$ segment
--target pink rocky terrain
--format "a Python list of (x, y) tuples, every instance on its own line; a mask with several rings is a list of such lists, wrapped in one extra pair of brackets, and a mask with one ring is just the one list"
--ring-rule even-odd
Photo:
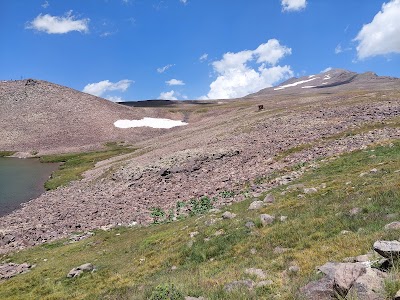
[[(5, 252), (68, 236), (75, 231), (86, 232), (97, 228), (150, 222), (149, 211), (150, 207), (160, 207), (166, 210), (175, 206), (177, 201), (185, 201), (204, 195), (218, 198), (217, 205), (225, 205), (267, 190), (276, 185), (287, 184), (307, 171), (307, 167), (267, 180), (260, 180), (284, 168), (363, 148), (373, 143), (387, 143), (400, 137), (400, 83), (392, 78), (361, 87), (347, 83), (341, 91), (337, 85), (302, 94), (280, 92), (251, 95), (243, 99), (217, 101), (206, 104), (191, 103), (183, 104), (175, 103), (171, 106), (121, 108), (121, 115), (125, 110), (137, 116), (144, 116), (146, 109), (153, 114), (185, 117), (189, 125), (169, 130), (160, 130), (158, 135), (151, 134), (136, 139), (134, 145), (140, 149), (132, 154), (102, 162), (85, 174), (85, 179), (72, 183), (68, 186), (47, 192), (38, 198), (24, 204), (22, 208), (0, 219), (0, 251)], [(136, 128), (126, 131), (134, 135), (150, 129)], [(225, 191), (235, 191), (235, 196), (224, 198), (219, 194)], [(264, 109), (259, 111), (257, 105), (263, 105)]]

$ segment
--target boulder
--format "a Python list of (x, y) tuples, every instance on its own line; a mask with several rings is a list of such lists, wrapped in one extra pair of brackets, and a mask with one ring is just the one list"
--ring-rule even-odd
[(309, 283), (305, 286), (300, 289), (301, 293), (305, 296), (305, 299), (310, 300), (332, 300), (335, 295), (334, 291), (333, 290), (333, 283), (334, 283), (333, 279), (327, 276), (326, 276), (321, 279), (316, 281), (313, 281)]
[(273, 223), (275, 219), (275, 216), (272, 216), (268, 214), (261, 214), (260, 217), (261, 222), (263, 226), (269, 225)]
[(250, 205), (248, 209), (249, 210), (257, 210), (263, 207), (264, 206), (264, 202), (262, 201), (253, 201)]
[(234, 281), (225, 285), (224, 288), (226, 291), (230, 292), (236, 289), (243, 288), (252, 289), (254, 285), (254, 282), (251, 280), (241, 280), (237, 281)]
[(4, 279), (8, 279), (17, 275), (20, 274), (28, 272), (31, 268), (32, 266), (26, 263), (20, 264), (10, 263), (6, 263), (4, 264), (0, 264), (0, 280)]
[(396, 221), (394, 222), (392, 222), (384, 226), (384, 229), (389, 230), (399, 230), (400, 228), (400, 222)]
[(95, 270), (95, 267), (90, 263), (86, 263), (70, 270), (71, 271), (67, 274), (67, 278), (75, 278), (80, 276), (85, 272), (90, 272)]
[(362, 275), (366, 273), (366, 267), (360, 263), (340, 263), (337, 267), (334, 276), (334, 288), (337, 293), (343, 297), (345, 297), (350, 289), (353, 285), (356, 280)]
[(227, 211), (223, 213), (222, 216), (223, 219), (232, 219), (236, 217), (236, 214), (232, 213), (228, 211)]
[(336, 270), (340, 264), (341, 263), (333, 262), (328, 262), (318, 268), (318, 270), (327, 276), (333, 279), (335, 274)]
[(247, 221), (249, 222), (246, 222), (245, 227), (249, 228), (250, 229), (254, 227), (255, 227), (255, 223), (251, 221)]
[(310, 188), (304, 188), (303, 191), (305, 194), (310, 194), (318, 192), (318, 190), (316, 188), (312, 187)]
[(267, 286), (273, 285), (273, 281), (271, 280), (264, 280), (262, 281), (261, 281), (256, 284), (256, 288), (259, 288)]
[(384, 291), (384, 281), (387, 276), (385, 273), (380, 271), (376, 269), (367, 268), (366, 273), (357, 278), (350, 290), (349, 293), (354, 299), (371, 300), (384, 300), (386, 299)]
[(263, 201), (265, 203), (271, 203), (275, 202), (275, 200), (274, 196), (270, 193), (266, 195)]
[(400, 242), (398, 241), (376, 241), (373, 246), (374, 250), (381, 255), (386, 258), (392, 259), (396, 259), (400, 257)]

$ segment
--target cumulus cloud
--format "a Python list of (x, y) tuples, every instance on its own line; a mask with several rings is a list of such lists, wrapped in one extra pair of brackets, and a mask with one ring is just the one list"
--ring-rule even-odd
[[(284, 57), (291, 54), (291, 49), (280, 44), (278, 40), (274, 39), (270, 39), (267, 43), (260, 45), (256, 50), (246, 50), (235, 53), (225, 53), (222, 59), (212, 63), (213, 69), (218, 75), (215, 81), (210, 84), (210, 90), (206, 96), (202, 96), (201, 99), (224, 99), (241, 97), (258, 91), (264, 88), (269, 87), (278, 82), (293, 76), (290, 66), (283, 66), (275, 65)], [(258, 64), (255, 68), (249, 66), (249, 62)]]
[(101, 96), (105, 93), (109, 91), (116, 91), (125, 92), (130, 86), (134, 81), (126, 79), (119, 81), (115, 83), (111, 82), (108, 80), (101, 81), (97, 83), (92, 83), (88, 84), (84, 87), (83, 92), (97, 96)]
[(306, 8), (307, 4), (307, 0), (281, 0), (282, 10), (285, 11), (299, 11)]
[(400, 53), (400, 0), (394, 0), (383, 4), (381, 10), (376, 14), (371, 23), (364, 25), (354, 40), (359, 43), (357, 47), (357, 54), (359, 59), (365, 59), (365, 58), (393, 53)]
[(52, 16), (48, 14), (44, 15), (40, 14), (32, 21), (25, 27), (28, 29), (33, 29), (39, 31), (45, 32), (49, 34), (64, 34), (73, 31), (83, 32), (85, 33), (89, 31), (88, 25), (90, 20), (86, 18), (87, 19), (78, 19), (73, 15), (71, 10), (63, 16)]
[(46, 9), (48, 6), (49, 8), (49, 4), (50, 5), (48, 1), (46, 1), (40, 6)]
[(157, 68), (157, 72), (159, 73), (163, 73), (175, 65), (172, 64), (169, 64), (163, 67)]
[(168, 81), (166, 81), (166, 85), (167, 84), (171, 86), (181, 85), (185, 85), (185, 84), (182, 80), (172, 79)]
[(158, 99), (163, 100), (178, 100), (178, 95), (176, 91), (172, 90), (168, 92), (163, 92), (159, 95)]
[(204, 54), (200, 56), (199, 60), (201, 61), (199, 62), (203, 62), (207, 60), (208, 59), (208, 55), (209, 54), (205, 53)]
[(118, 96), (107, 96), (105, 99), (109, 100), (113, 102), (125, 102), (125, 100)]

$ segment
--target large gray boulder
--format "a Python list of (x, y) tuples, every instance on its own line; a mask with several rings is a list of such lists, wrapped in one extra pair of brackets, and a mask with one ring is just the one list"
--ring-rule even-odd
[(309, 283), (305, 286), (301, 288), (301, 292), (305, 297), (305, 299), (310, 300), (332, 300), (335, 294), (333, 290), (333, 285), (334, 283), (333, 278), (326, 276), (321, 279), (316, 281), (313, 281)]
[(376, 241), (373, 246), (374, 250), (381, 255), (386, 258), (393, 259), (398, 259), (400, 256), (400, 242), (398, 241)]
[(337, 267), (334, 276), (334, 288), (337, 293), (343, 297), (345, 297), (350, 289), (358, 278), (366, 272), (366, 268), (363, 264), (359, 263), (340, 263)]
[(223, 213), (222, 216), (223, 219), (232, 219), (236, 217), (236, 214), (232, 213), (228, 211), (227, 211)]
[(386, 227), (383, 227), (387, 230), (399, 230), (400, 228), (400, 222), (396, 221), (394, 222), (392, 222), (384, 226)]
[(378, 269), (367, 268), (366, 273), (357, 278), (350, 290), (348, 294), (350, 299), (371, 300), (386, 300), (384, 289), (384, 281), (387, 276), (384, 272), (377, 270)]

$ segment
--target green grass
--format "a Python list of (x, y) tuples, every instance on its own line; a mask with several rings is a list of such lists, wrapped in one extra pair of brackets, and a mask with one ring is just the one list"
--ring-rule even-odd
[(5, 157), (13, 155), (13, 154), (17, 152), (14, 151), (0, 151), (0, 157)]
[(94, 167), (97, 162), (119, 155), (130, 153), (136, 150), (135, 148), (121, 145), (115, 142), (112, 142), (105, 144), (106, 150), (80, 153), (75, 153), (41, 156), (40, 161), (44, 163), (62, 163), (58, 170), (54, 172), (49, 180), (45, 184), (45, 188), (48, 190), (52, 190), (58, 188), (58, 187), (67, 185), (70, 181), (81, 179), (84, 172)]
[[(324, 182), (327, 188), (319, 188), (317, 193), (298, 197), (301, 191), (296, 190), (286, 191), (286, 187), (279, 187), (272, 191), (276, 199), (275, 203), (257, 211), (247, 211), (250, 199), (225, 208), (221, 213), (198, 215), (175, 222), (131, 229), (120, 227), (107, 232), (97, 231), (93, 237), (77, 243), (65, 245), (61, 242), (39, 246), (0, 258), (17, 263), (28, 262), (37, 266), (30, 272), (1, 283), (0, 299), (149, 299), (157, 290), (158, 286), (174, 286), (178, 294), (204, 297), (208, 299), (298, 299), (297, 289), (310, 280), (316, 278), (315, 267), (330, 261), (340, 261), (346, 257), (364, 254), (370, 250), (374, 241), (378, 239), (398, 239), (399, 231), (383, 231), (384, 225), (395, 220), (386, 216), (400, 211), (400, 173), (394, 171), (400, 170), (400, 141), (395, 141), (392, 146), (386, 145), (346, 154), (334, 160), (319, 162), (319, 168), (310, 171), (297, 181), (307, 187), (320, 187)], [(223, 288), (226, 283), (247, 278), (256, 279), (245, 274), (244, 270), (251, 267), (264, 269), (273, 282), (271, 286), (255, 289), (251, 291), (243, 290), (228, 292)], [(244, 225), (248, 220), (257, 223), (260, 213), (289, 216), (286, 222), (275, 221), (272, 225), (266, 227), (258, 226), (248, 230)], [(75, 279), (66, 279), (69, 269), (89, 261), (98, 267), (98, 271)], [(391, 296), (400, 285), (400, 276), (395, 272), (386, 282), (386, 293)], [(229, 220), (218, 220), (208, 227), (204, 222), (219, 218), (225, 209), (237, 214), (236, 218)], [(289, 274), (285, 271), (294, 262), (301, 268), (299, 274)], [(354, 206), (363, 209), (359, 215), (351, 216), (349, 212)], [(290, 249), (282, 254), (273, 252), (276, 246)], [(190, 238), (190, 232), (199, 232), (194, 238)], [(370, 173), (371, 168), (378, 168), (378, 173)], [(251, 254), (250, 249), (256, 249), (257, 254)], [(360, 177), (361, 172), (367, 172), (366, 176)], [(349, 234), (340, 234), (346, 229)]]

